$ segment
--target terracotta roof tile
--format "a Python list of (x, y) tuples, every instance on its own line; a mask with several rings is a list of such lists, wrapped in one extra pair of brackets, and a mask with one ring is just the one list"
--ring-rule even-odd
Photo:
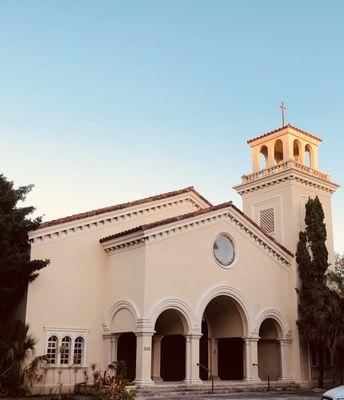
[(195, 190), (193, 186), (178, 190), (169, 192), (145, 198), (130, 202), (119, 204), (112, 206), (102, 208), (80, 213), (65, 217), (41, 223), (37, 229), (44, 228), (48, 227), (78, 220), (94, 216), (105, 213), (119, 210), (135, 206), (154, 201), (156, 201), (176, 196), (185, 193), (192, 192), (200, 198), (207, 204), (211, 206), (211, 203), (207, 200)]
[(154, 228), (176, 222), (191, 218), (196, 216), (205, 214), (221, 209), (228, 207), (232, 208), (245, 218), (247, 221), (253, 225), (262, 233), (272, 241), (285, 252), (289, 255), (293, 257), (293, 253), (290, 251), (274, 238), (263, 229), (250, 218), (239, 209), (230, 201), (214, 206), (210, 206), (210, 207), (193, 212), (155, 222), (143, 225), (124, 231), (100, 239), (100, 244), (107, 241), (126, 236), (133, 233), (142, 232), (146, 230)]
[(233, 202), (228, 202), (216, 206), (212, 206), (207, 208), (188, 213), (158, 221), (151, 223), (138, 226), (131, 229), (114, 234), (100, 239), (100, 243), (101, 243), (120, 237), (130, 234), (138, 232), (157, 227), (171, 223), (184, 220), (193, 217), (211, 212), (229, 206)]
[(289, 250), (262, 228), (254, 221), (243, 212), (234, 205), (232, 203), (232, 208), (233, 208), (239, 213), (248, 221), (264, 234), (267, 237), (271, 240), (285, 252), (291, 256), (294, 257), (294, 254)]
[(252, 142), (265, 137), (283, 130), (283, 129), (290, 128), (291, 128), (312, 138), (321, 142), (322, 142), (322, 139), (309, 133), (302, 130), (290, 124), (288, 124), (285, 126), (269, 132), (256, 137), (252, 139), (247, 140), (247, 142), (248, 144)]

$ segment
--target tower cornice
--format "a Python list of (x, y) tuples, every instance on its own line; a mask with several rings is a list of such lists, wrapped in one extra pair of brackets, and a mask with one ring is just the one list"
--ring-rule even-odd
[(242, 176), (242, 183), (233, 187), (240, 195), (259, 190), (269, 186), (293, 180), (302, 184), (313, 187), (326, 192), (333, 193), (338, 189), (339, 185), (330, 180), (330, 175), (291, 160), (250, 174)]

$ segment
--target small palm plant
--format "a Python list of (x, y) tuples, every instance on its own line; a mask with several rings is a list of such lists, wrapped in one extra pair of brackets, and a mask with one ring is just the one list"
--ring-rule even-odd
[(25, 391), (25, 373), (28, 369), (25, 369), (25, 364), (34, 353), (34, 348), (36, 341), (28, 332), (29, 326), (19, 322), (15, 324), (7, 327), (7, 329), (1, 329), (0, 338), (0, 394), (9, 395), (23, 394)]

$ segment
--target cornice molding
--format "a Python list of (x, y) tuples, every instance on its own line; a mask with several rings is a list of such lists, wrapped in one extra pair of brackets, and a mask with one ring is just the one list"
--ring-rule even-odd
[(261, 247), (263, 251), (276, 260), (282, 267), (286, 268), (290, 266), (292, 261), (292, 257), (284, 251), (248, 221), (244, 220), (242, 216), (229, 206), (229, 207), (212, 212), (208, 214), (203, 214), (186, 220), (174, 222), (174, 223), (138, 232), (110, 240), (102, 243), (105, 252), (109, 255), (118, 253), (135, 248), (143, 246), (197, 229), (220, 221), (226, 218), (232, 222), (236, 228), (245, 234), (253, 241)]
[(131, 220), (135, 221), (136, 218), (164, 209), (175, 207), (184, 203), (188, 203), (197, 210), (201, 209), (205, 207), (205, 203), (192, 192), (149, 204), (145, 204), (131, 208), (118, 210), (117, 211), (86, 218), (82, 220), (79, 220), (45, 228), (38, 229), (29, 233), (29, 239), (32, 245), (53, 240), (64, 239), (70, 236), (88, 232), (126, 220)]
[(262, 174), (259, 178), (259, 174), (255, 177), (245, 176), (242, 178), (244, 183), (233, 187), (241, 196), (259, 190), (280, 184), (294, 181), (303, 185), (311, 187), (318, 190), (323, 191), (329, 194), (333, 194), (338, 189), (339, 185), (321, 177), (320, 175), (311, 174), (304, 170), (299, 169), (292, 167), (285, 169), (276, 169), (276, 172), (266, 175)]

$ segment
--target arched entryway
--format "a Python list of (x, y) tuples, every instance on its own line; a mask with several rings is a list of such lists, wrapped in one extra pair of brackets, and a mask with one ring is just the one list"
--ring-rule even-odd
[(299, 140), (297, 139), (295, 139), (293, 143), (293, 157), (296, 162), (301, 162), (301, 144)]
[(259, 334), (260, 338), (258, 342), (258, 364), (260, 367), (258, 372), (259, 378), (266, 381), (269, 374), (270, 380), (278, 380), (281, 376), (281, 369), (280, 348), (278, 340), (281, 334), (281, 329), (277, 321), (272, 318), (266, 318), (262, 323), (259, 330)]
[(314, 167), (313, 162), (313, 150), (311, 145), (307, 144), (305, 147), (305, 164), (309, 167), (313, 168)]
[(167, 309), (160, 314), (155, 323), (155, 333), (153, 337), (153, 353), (152, 357), (153, 361), (153, 370), (152, 377), (154, 381), (182, 381), (185, 379), (186, 357), (186, 347), (185, 334), (188, 334), (189, 328), (186, 319), (180, 311), (173, 309)]
[(107, 353), (107, 365), (115, 361), (124, 361), (126, 372), (126, 377), (130, 382), (136, 379), (137, 337), (135, 333), (136, 330), (137, 314), (136, 306), (130, 302), (126, 301), (122, 301), (117, 303), (111, 308), (107, 322), (108, 328), (111, 333), (105, 336)]
[(283, 151), (283, 144), (282, 140), (278, 139), (277, 139), (274, 146), (274, 157), (275, 165), (277, 165), (283, 163), (284, 158)]
[(133, 381), (135, 379), (136, 367), (136, 335), (132, 332), (127, 332), (120, 334), (117, 340), (117, 361), (124, 361), (125, 365), (126, 372), (126, 376), (129, 381)]
[(261, 170), (267, 168), (268, 156), (268, 147), (265, 145), (263, 145), (260, 150), (259, 157), (259, 165)]
[[(211, 300), (204, 311), (202, 329), (203, 335), (206, 335), (206, 341), (204, 338), (200, 343), (200, 353), (203, 364), (211, 370), (213, 375), (223, 380), (242, 380), (244, 377), (244, 349), (243, 342), (245, 318), (243, 311), (238, 303), (230, 297), (225, 295), (220, 295)], [(200, 375), (201, 379), (208, 379), (208, 374), (200, 371)], [(208, 354), (208, 360), (204, 359), (206, 354)]]

